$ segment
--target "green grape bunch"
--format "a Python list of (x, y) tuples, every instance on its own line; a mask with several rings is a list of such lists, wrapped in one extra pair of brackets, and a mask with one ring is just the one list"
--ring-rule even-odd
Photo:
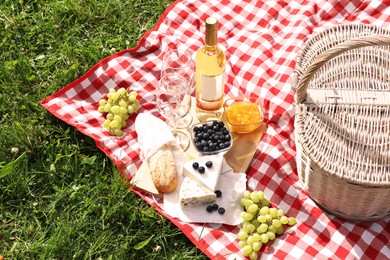
[(103, 124), (104, 128), (109, 131), (110, 135), (119, 137), (123, 136), (123, 127), (125, 127), (127, 119), (134, 113), (139, 109), (139, 102), (137, 99), (138, 92), (134, 91), (129, 92), (124, 88), (120, 88), (117, 90), (111, 88), (107, 94), (107, 99), (103, 98), (99, 100), (99, 106), (98, 111), (106, 115), (106, 119)]
[(275, 239), (277, 235), (283, 234), (286, 225), (291, 226), (296, 225), (296, 219), (293, 217), (287, 217), (282, 209), (279, 209), (271, 207), (268, 199), (264, 195), (263, 191), (251, 191), (245, 190), (239, 204), (245, 209), (241, 213), (241, 218), (243, 221), (241, 224), (241, 228), (237, 235), (239, 242), (238, 244), (242, 254), (250, 259), (258, 259), (259, 253), (258, 253), (262, 246)]

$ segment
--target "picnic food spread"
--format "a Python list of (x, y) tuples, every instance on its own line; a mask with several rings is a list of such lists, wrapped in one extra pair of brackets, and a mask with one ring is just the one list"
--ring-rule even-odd
[[(297, 62), (298, 54), (308, 39), (315, 38), (315, 34), (340, 23), (356, 23), (375, 24), (384, 28), (389, 28), (390, 7), (376, 1), (308, 1), (303, 3), (279, 1), (191, 1), (181, 0), (169, 7), (154, 29), (145, 35), (137, 48), (121, 52), (109, 57), (95, 66), (82, 77), (43, 101), (42, 105), (55, 115), (94, 139), (97, 146), (113, 160), (124, 177), (137, 182), (133, 191), (182, 230), (185, 235), (211, 259), (241, 259), (245, 257), (256, 258), (256, 251), (259, 256), (280, 259), (286, 258), (305, 259), (351, 259), (370, 258), (385, 259), (389, 254), (388, 242), (390, 238), (388, 217), (369, 222), (350, 222), (328, 213), (318, 206), (300, 182), (297, 174), (296, 145), (294, 138), (294, 105), (293, 74), (297, 69), (298, 78), (302, 76), (300, 69), (307, 67), (314, 60), (305, 58)], [(231, 131), (231, 147), (223, 156), (221, 174), (215, 190), (206, 189), (193, 179), (182, 175), (182, 165), (205, 154), (200, 153), (192, 143), (188, 151), (190, 155), (181, 157), (173, 150), (178, 172), (178, 184), (172, 192), (162, 194), (155, 188), (147, 161), (162, 145), (175, 142), (170, 130), (157, 123), (152, 126), (147, 115), (158, 115), (153, 100), (163, 53), (174, 47), (196, 52), (202, 45), (203, 34), (194, 32), (205, 31), (204, 18), (215, 13), (220, 21), (219, 36), (219, 45), (229, 59), (224, 65), (227, 76), (224, 93), (227, 97), (258, 96), (264, 106), (263, 124), (251, 132), (243, 134)], [(117, 89), (127, 83), (129, 91), (137, 91), (140, 108), (137, 113), (129, 117), (122, 137), (111, 136), (103, 126), (105, 118), (98, 112), (98, 101), (112, 89)], [(194, 192), (205, 198), (193, 206), (182, 206), (185, 196), (193, 197)], [(371, 30), (360, 27), (351, 34), (346, 34), (338, 27), (343, 37), (371, 35)], [(269, 207), (255, 202), (261, 191), (269, 200)], [(374, 196), (385, 194), (389, 189), (383, 181)], [(254, 192), (253, 205), (247, 200), (235, 200), (249, 195), (244, 191)], [(310, 176), (310, 165), (303, 161), (302, 166), (309, 166), (301, 175), (306, 178)], [(192, 184), (199, 189), (180, 196)], [(339, 75), (337, 69), (341, 66), (331, 66), (331, 75)], [(313, 99), (318, 89), (308, 90), (308, 96)], [(304, 130), (310, 130), (311, 120), (303, 120), (307, 125)], [(381, 208), (385, 214), (388, 201), (384, 200)], [(221, 117), (230, 131), (225, 112)], [(284, 226), (284, 233), (278, 236), (280, 226)], [(313, 77), (314, 82), (321, 81), (324, 77)], [(311, 189), (323, 186), (309, 183)], [(277, 229), (275, 237), (267, 232)], [(340, 185), (339, 192), (343, 191), (346, 185)], [(345, 78), (344, 82), (347, 87), (350, 78)], [(308, 51), (312, 56), (316, 56), (316, 51)], [(347, 55), (345, 59), (357, 56)], [(148, 175), (148, 181), (141, 178)], [(311, 111), (308, 116), (316, 116)]]

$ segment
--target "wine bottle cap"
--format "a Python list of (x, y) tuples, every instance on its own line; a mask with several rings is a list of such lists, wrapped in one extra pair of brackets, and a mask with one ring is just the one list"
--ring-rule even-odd
[(217, 35), (218, 25), (218, 21), (216, 18), (212, 17), (208, 17), (206, 20), (206, 30), (205, 43), (208, 45), (216, 45), (217, 43)]

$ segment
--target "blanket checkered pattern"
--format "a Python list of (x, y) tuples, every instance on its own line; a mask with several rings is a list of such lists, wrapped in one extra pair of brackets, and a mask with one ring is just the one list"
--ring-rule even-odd
[[(227, 57), (227, 80), (225, 91), (227, 97), (242, 94), (259, 96), (266, 111), (265, 118), (268, 128), (258, 147), (258, 151), (247, 174), (249, 190), (263, 190), (274, 205), (284, 210), (288, 216), (296, 216), (298, 223), (261, 250), (261, 259), (390, 259), (390, 231), (389, 218), (374, 222), (352, 223), (324, 213), (310, 198), (299, 182), (296, 171), (294, 132), (294, 112), (292, 84), (292, 76), (298, 52), (310, 35), (327, 27), (342, 23), (369, 23), (385, 27), (390, 27), (390, 1), (322, 0), (301, 1), (231, 0), (178, 0), (167, 8), (155, 28), (144, 35), (136, 48), (119, 52), (99, 62), (84, 75), (42, 101), (41, 105), (54, 115), (95, 140), (97, 147), (113, 160), (124, 178), (131, 178), (142, 163), (134, 125), (136, 114), (128, 120), (125, 130), (125, 137), (119, 139), (110, 136), (102, 126), (104, 119), (98, 111), (98, 100), (111, 88), (123, 87), (138, 91), (141, 107), (138, 113), (148, 112), (158, 116), (153, 93), (159, 78), (162, 57), (169, 48), (185, 48), (193, 54), (203, 43), (205, 18), (212, 15), (220, 21), (219, 42)], [(189, 224), (173, 218), (164, 212), (152, 197), (133, 191), (175, 224), (201, 250), (209, 257), (215, 259), (242, 259), (236, 237), (239, 227), (215, 224)]]

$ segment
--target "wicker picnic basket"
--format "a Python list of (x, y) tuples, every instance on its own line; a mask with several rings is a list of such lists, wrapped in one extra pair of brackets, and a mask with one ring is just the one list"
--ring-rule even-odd
[(299, 179), (308, 193), (318, 205), (326, 211), (341, 218), (358, 221), (382, 219), (390, 216), (390, 32), (384, 28), (363, 24), (344, 24), (328, 28), (316, 34), (306, 42), (299, 54), (294, 75), (295, 105), (296, 110), (295, 127), (295, 138), (297, 150), (297, 163)]

